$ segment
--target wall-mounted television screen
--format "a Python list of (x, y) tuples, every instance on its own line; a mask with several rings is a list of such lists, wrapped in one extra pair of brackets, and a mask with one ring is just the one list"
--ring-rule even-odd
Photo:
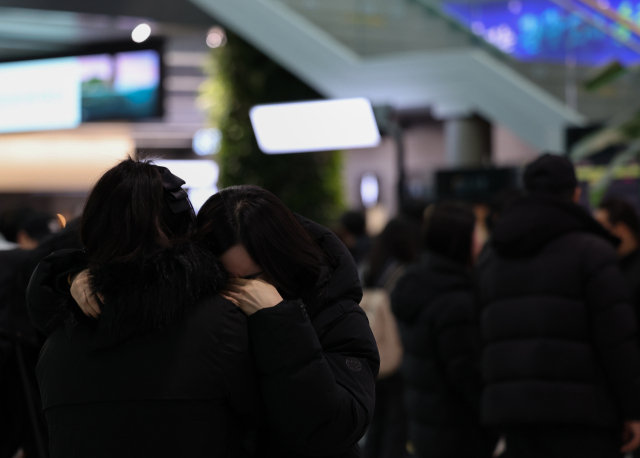
[(161, 71), (161, 52), (156, 49), (138, 50), (14, 62), (0, 63), (0, 133), (73, 128), (84, 122), (106, 120), (131, 120), (158, 117), (162, 115)]

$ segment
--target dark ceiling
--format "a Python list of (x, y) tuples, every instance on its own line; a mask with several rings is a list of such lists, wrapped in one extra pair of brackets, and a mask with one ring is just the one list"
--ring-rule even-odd
[(0, 61), (64, 53), (96, 43), (110, 42), (130, 40), (131, 30), (142, 21), (150, 22), (155, 35), (170, 37), (196, 35), (201, 36), (208, 27), (216, 24), (216, 20), (186, 0), (0, 0)]
[(207, 26), (212, 23), (212, 18), (187, 0), (54, 0), (0, 0), (0, 7), (21, 8), (43, 10), (49, 10), (115, 16), (128, 16), (152, 19), (157, 22), (177, 23), (186, 25)]

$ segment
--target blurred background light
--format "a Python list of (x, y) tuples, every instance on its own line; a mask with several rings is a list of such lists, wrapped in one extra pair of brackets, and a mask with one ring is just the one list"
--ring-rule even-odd
[(217, 153), (220, 149), (221, 145), (222, 135), (219, 129), (211, 128), (204, 129), (201, 129), (196, 132), (193, 137), (192, 147), (194, 152), (200, 156), (204, 156)]
[(522, 10), (522, 3), (518, 0), (510, 0), (508, 4), (508, 10), (514, 14), (519, 14)]
[[(640, 37), (631, 31), (637, 21), (638, 2), (623, 0), (564, 1), (556, 0), (540, 0), (525, 2), (521, 0), (482, 2), (479, 10), (470, 7), (468, 2), (457, 0), (447, 0), (442, 3), (443, 12), (468, 27), (474, 33), (504, 52), (523, 62), (564, 65), (571, 61), (573, 65), (598, 67), (617, 61), (624, 66), (634, 66), (640, 64)], [(610, 12), (604, 15), (598, 8)]]
[(116, 163), (135, 151), (135, 144), (132, 139), (130, 126), (122, 123), (90, 123), (73, 130), (50, 131), (0, 135), (0, 192), (86, 192), (104, 172)]
[(339, 149), (373, 147), (380, 143), (380, 135), (370, 102), (363, 98), (346, 99), (292, 103), (254, 106), (250, 112), (251, 122), (260, 148), (264, 153), (271, 154), (335, 150)]
[(65, 217), (62, 214), (58, 214), (56, 215), (59, 221), (60, 225), (60, 227), (64, 228), (65, 227), (67, 222)]
[(363, 206), (366, 208), (371, 208), (375, 206), (379, 202), (380, 187), (378, 178), (375, 173), (368, 172), (368, 173), (363, 174), (360, 184), (360, 194)]
[(131, 37), (133, 41), (137, 43), (141, 43), (145, 41), (150, 37), (151, 33), (151, 28), (147, 23), (142, 23), (137, 26), (133, 29)]
[(80, 70), (76, 58), (48, 59), (0, 64), (0, 129), (0, 133), (36, 130), (73, 128), (81, 123), (81, 89)]
[(217, 48), (225, 45), (227, 41), (226, 34), (224, 30), (220, 27), (214, 27), (209, 30), (206, 41), (207, 46), (211, 48)]

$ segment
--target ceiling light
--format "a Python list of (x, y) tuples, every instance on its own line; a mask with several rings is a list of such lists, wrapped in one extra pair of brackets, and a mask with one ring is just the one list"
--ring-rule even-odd
[(221, 27), (214, 27), (209, 30), (207, 37), (206, 44), (211, 48), (217, 48), (225, 45), (227, 41), (226, 34)]
[(367, 172), (362, 176), (360, 184), (360, 190), (361, 200), (365, 208), (371, 208), (375, 206), (379, 200), (380, 188), (379, 180), (375, 173)]
[(270, 154), (322, 151), (357, 148), (376, 147), (380, 142), (380, 135), (370, 102), (363, 98), (328, 100), (254, 106), (250, 111), (250, 117), (259, 147), (264, 153)]
[(142, 43), (150, 37), (151, 33), (151, 28), (147, 23), (142, 23), (135, 27), (132, 32), (132, 40), (137, 43)]
[(222, 137), (220, 130), (213, 128), (199, 129), (194, 135), (192, 145), (194, 152), (199, 155), (203, 156), (211, 154), (215, 154), (220, 150)]

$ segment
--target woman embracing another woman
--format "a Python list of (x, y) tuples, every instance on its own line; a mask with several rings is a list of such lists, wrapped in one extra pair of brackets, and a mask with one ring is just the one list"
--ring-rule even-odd
[[(79, 235), (85, 251), (59, 251), (46, 258), (34, 272), (28, 290), (28, 310), (35, 325), (48, 336), (36, 369), (50, 435), (51, 457), (218, 457), (241, 456), (254, 451), (244, 438), (258, 421), (260, 406), (254, 365), (250, 355), (245, 315), (216, 292), (227, 282), (223, 267), (207, 248), (187, 241), (195, 229), (195, 215), (180, 180), (165, 168), (128, 159), (106, 172), (91, 191), (82, 216)], [(100, 320), (84, 316), (70, 296), (61, 294), (69, 274), (89, 265), (91, 286), (102, 298)]]
[[(282, 202), (266, 190), (252, 186), (226, 188), (210, 198), (198, 214), (198, 228), (192, 239), (195, 246), (204, 247), (215, 260), (203, 260), (192, 268), (207, 271), (207, 264), (221, 263), (229, 280), (221, 290), (226, 307), (232, 307), (246, 318), (249, 342), (255, 364), (261, 400), (252, 400), (249, 388), (249, 403), (264, 406), (265, 420), (254, 441), (243, 439), (242, 444), (255, 444), (252, 450), (255, 456), (291, 457), (310, 456), (359, 457), (357, 442), (365, 433), (373, 412), (375, 394), (374, 383), (379, 364), (377, 349), (366, 316), (359, 306), (362, 293), (355, 264), (345, 246), (327, 229), (292, 213)], [(81, 319), (95, 324), (103, 320), (112, 300), (105, 294), (90, 268), (72, 281), (71, 292), (77, 303), (75, 312)], [(77, 264), (69, 268), (53, 268), (57, 279), (66, 278), (66, 274), (83, 270), (85, 266)], [(254, 414), (249, 412), (241, 429), (243, 433), (250, 431)], [(189, 281), (181, 276), (169, 280), (171, 286)]]

